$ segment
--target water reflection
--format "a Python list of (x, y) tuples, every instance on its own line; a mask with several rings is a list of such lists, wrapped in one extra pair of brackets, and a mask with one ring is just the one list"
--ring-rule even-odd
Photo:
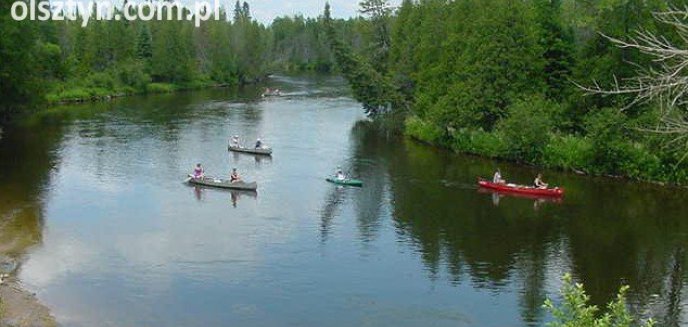
[[(609, 302), (622, 283), (631, 284), (629, 299), (635, 313), (651, 313), (667, 326), (686, 324), (686, 251), (688, 223), (685, 219), (686, 192), (638, 184), (547, 172), (549, 180), (568, 188), (565, 200), (516, 197), (477, 190), (475, 177), (490, 175), (496, 162), (449, 153), (391, 135), (363, 117), (357, 104), (346, 96), (342, 84), (281, 76), (272, 82), (290, 96), (283, 98), (259, 99), (260, 90), (216, 90), (134, 98), (72, 108), (51, 118), (43, 116), (26, 130), (6, 130), (0, 145), (0, 253), (18, 263), (21, 275), (66, 325), (96, 325), (115, 320), (118, 325), (229, 325), (256, 326), (288, 324), (306, 326), (396, 325), (478, 326), (543, 325), (547, 318), (540, 306), (546, 296), (555, 296), (562, 273), (571, 271), (585, 285), (595, 305)], [(222, 175), (236, 166), (244, 178), (258, 181), (261, 194), (179, 185), (196, 162), (203, 162), (207, 172)], [(267, 138), (275, 150), (275, 158), (227, 152), (227, 139), (236, 133), (247, 140)], [(338, 187), (323, 180), (338, 165), (365, 182), (363, 188)], [(514, 180), (531, 180), (537, 168), (498, 164)]]
[(533, 209), (537, 210), (543, 205), (548, 203), (559, 204), (563, 203), (564, 199), (560, 197), (545, 197), (525, 194), (513, 193), (505, 193), (493, 190), (482, 188), (478, 188), (477, 193), (483, 194), (490, 195), (492, 202), (494, 206), (498, 206), (502, 198), (511, 198), (529, 200), (533, 201)]
[(338, 215), (339, 217), (340, 206), (344, 204), (346, 197), (347, 188), (342, 186), (332, 186), (326, 195), (323, 208), (320, 211), (320, 239), (321, 243), (326, 243), (328, 239), (328, 236), (332, 228), (333, 221)]
[[(516, 197), (505, 202), (504, 195), (494, 192), (438, 186), (439, 181), (460, 181), (445, 184), (454, 185), (488, 173), (492, 170), (492, 163), (477, 158), (453, 156), (407, 142), (391, 140), (380, 142), (374, 126), (363, 123), (356, 126), (360, 138), (357, 158), (377, 157), (377, 163), (366, 177), (374, 187), (376, 180), (389, 176), (391, 202), (400, 236), (412, 238), (433, 279), (444, 266), (456, 282), (470, 279), (472, 286), (501, 292), (514, 287), (520, 295), (521, 316), (524, 322), (539, 325), (543, 318), (541, 304), (547, 294), (553, 295), (556, 279), (565, 271), (572, 270), (577, 279), (585, 283), (594, 304), (602, 305), (611, 299), (622, 283), (631, 285), (630, 301), (639, 315), (656, 314), (666, 326), (676, 326), (685, 321), (681, 309), (687, 301), (682, 291), (687, 275), (682, 268), (688, 225), (680, 211), (686, 197), (684, 192), (661, 191), (652, 186), (599, 179), (589, 179), (560, 174), (553, 174), (560, 184), (569, 186), (567, 200), (542, 198)], [(534, 173), (527, 167), (508, 166), (512, 176), (523, 180)], [(413, 176), (422, 176), (423, 182), (415, 182)]]
[(258, 198), (257, 197), (257, 193), (256, 191), (242, 190), (230, 190), (230, 197), (232, 205), (235, 209), (237, 207), (237, 203), (240, 199), (242, 197), (248, 197), (254, 199)]
[(194, 190), (194, 193), (198, 201), (202, 201), (203, 197), (204, 188), (203, 188), (200, 186), (195, 185), (193, 186)]
[(39, 131), (32, 131), (27, 137), (27, 130), (19, 125), (5, 128), (3, 136), (0, 141), (0, 254), (2, 258), (3, 273), (15, 273), (21, 266), (24, 256), (30, 248), (41, 243), (44, 223), (43, 210), (41, 201), (48, 183), (51, 171), (56, 162), (55, 155), (63, 131), (58, 127), (47, 127)]

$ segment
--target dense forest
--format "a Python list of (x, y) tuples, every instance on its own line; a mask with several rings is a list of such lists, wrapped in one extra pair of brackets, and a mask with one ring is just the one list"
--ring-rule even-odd
[[(112, 96), (222, 85), (235, 85), (258, 82), (270, 73), (311, 71), (342, 74), (350, 83), (354, 94), (369, 115), (403, 117), (405, 133), (417, 139), (463, 152), (597, 175), (610, 175), (681, 184), (688, 183), (685, 102), (673, 90), (637, 101), (638, 93), (626, 92), (621, 83), (638, 76), (639, 72), (661, 72), (663, 67), (676, 67), (674, 85), (684, 86), (681, 60), (668, 65), (632, 43), (633, 36), (652, 35), (661, 43), (685, 45), (687, 27), (683, 23), (686, 16), (657, 17), (673, 8), (682, 8), (683, 2), (660, 0), (609, 0), (592, 2), (572, 0), (460, 0), (404, 0), (399, 7), (392, 7), (387, 0), (366, 0), (360, 3), (360, 17), (331, 20), (328, 5), (320, 18), (278, 17), (266, 26), (252, 18), (248, 3), (237, 1), (233, 11), (221, 12), (221, 20), (206, 22), (196, 29), (192, 21), (90, 21), (85, 29), (80, 21), (16, 22), (9, 17), (9, 2), (0, 2), (0, 119), (54, 102), (108, 98)], [(668, 109), (663, 96), (674, 97)]]
[(405, 133), (417, 139), (463, 152), (597, 175), (610, 175), (681, 184), (688, 183), (686, 110), (684, 98), (685, 78), (686, 16), (682, 2), (660, 0), (616, 0), (594, 1), (560, 0), (488, 1), (404, 0), (398, 8), (392, 8), (386, 0), (365, 0), (361, 9), (376, 36), (371, 45), (378, 51), (364, 52), (348, 47), (336, 30), (333, 20), (329, 30), (333, 52), (356, 97), (371, 116), (382, 116), (389, 112), (405, 114)]
[[(270, 73), (314, 71), (327, 73), (333, 71), (333, 60), (324, 32), (323, 18), (279, 17), (267, 26), (254, 20), (248, 3), (236, 1), (234, 11), (221, 11), (219, 20), (209, 20), (196, 27), (193, 21), (175, 20), (132, 21), (96, 20), (93, 14), (86, 25), (82, 28), (83, 15), (78, 15), (76, 20), (52, 21), (13, 21), (10, 16), (10, 1), (1, 1), (0, 9), (0, 121), (17, 113), (63, 101), (79, 101), (150, 92), (161, 92), (218, 85), (235, 85), (258, 82)], [(367, 43), (365, 22), (361, 18), (337, 19), (335, 25), (339, 33), (346, 35), (345, 42), (353, 48), (358, 48)]]

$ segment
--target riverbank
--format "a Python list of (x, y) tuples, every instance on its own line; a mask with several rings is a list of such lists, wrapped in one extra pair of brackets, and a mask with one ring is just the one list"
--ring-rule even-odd
[(21, 284), (15, 277), (11, 275), (1, 281), (0, 288), (0, 327), (20, 327), (24, 326), (39, 327), (52, 327), (57, 326), (57, 323), (47, 307), (40, 303), (34, 294), (24, 289)]
[(81, 87), (58, 90), (48, 94), (46, 98), (49, 105), (55, 105), (75, 103), (101, 101), (105, 101), (128, 96), (146, 94), (169, 93), (177, 91), (209, 87), (212, 85), (201, 85), (190, 87), (186, 87), (178, 85), (165, 83), (151, 83), (141, 90), (136, 90), (129, 88), (113, 89), (95, 88), (87, 87), (81, 88)]
[(499, 131), (489, 132), (477, 129), (456, 129), (442, 130), (431, 124), (416, 117), (411, 117), (405, 121), (404, 134), (413, 139), (433, 146), (437, 146), (457, 152), (541, 167), (572, 172), (582, 175), (601, 176), (616, 178), (625, 178), (664, 185), (688, 186), (688, 170), (681, 164), (672, 165), (649, 149), (646, 144), (624, 140), (617, 140), (612, 144), (602, 144), (589, 137), (547, 132), (529, 136), (527, 130), (515, 129), (513, 135)]
[(137, 89), (129, 87), (116, 87), (112, 88), (92, 87), (73, 87), (69, 88), (61, 87), (54, 90), (46, 95), (47, 105), (56, 105), (74, 103), (102, 101), (106, 101), (118, 98), (137, 95), (169, 93), (180, 91), (184, 91), (211, 88), (217, 88), (255, 84), (263, 81), (265, 77), (249, 83), (221, 83), (206, 81), (198, 81), (184, 84), (162, 83), (150, 83), (141, 88)]

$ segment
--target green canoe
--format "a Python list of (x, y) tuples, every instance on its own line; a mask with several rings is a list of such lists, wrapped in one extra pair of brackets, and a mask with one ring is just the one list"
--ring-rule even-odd
[(363, 186), (363, 182), (359, 180), (355, 179), (348, 179), (340, 180), (334, 177), (329, 177), (325, 179), (329, 182), (339, 185), (354, 186), (361, 187)]

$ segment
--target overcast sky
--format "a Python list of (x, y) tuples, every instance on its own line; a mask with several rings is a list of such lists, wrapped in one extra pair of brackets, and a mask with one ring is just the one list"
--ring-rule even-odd
[[(263, 23), (270, 23), (275, 17), (287, 15), (291, 16), (301, 14), (307, 17), (316, 17), (323, 12), (326, 0), (247, 0), (254, 18)], [(333, 17), (344, 18), (358, 15), (358, 4), (360, 0), (330, 0), (331, 10)], [(228, 6), (231, 11), (234, 7), (235, 0), (222, 0), (221, 4)], [(402, 0), (389, 0), (395, 6), (399, 4)]]

